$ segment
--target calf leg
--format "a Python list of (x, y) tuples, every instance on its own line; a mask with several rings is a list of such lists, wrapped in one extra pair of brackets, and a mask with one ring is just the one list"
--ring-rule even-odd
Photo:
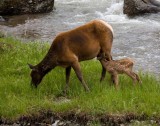
[(119, 83), (118, 77), (118, 73), (116, 72), (112, 72), (111, 74), (112, 80), (115, 85), (115, 87), (118, 91), (118, 81)]
[(124, 71), (124, 73), (128, 75), (128, 76), (132, 78), (133, 82), (134, 86), (136, 82), (137, 81), (136, 76), (132, 71)]
[(111, 75), (111, 80), (114, 84), (115, 83), (114, 80), (114, 75)]
[(139, 83), (143, 83), (142, 82), (139, 76), (137, 76), (139, 75), (133, 72), (135, 74), (136, 78), (136, 79)]
[(81, 72), (80, 65), (78, 61), (75, 61), (72, 65), (72, 67), (74, 70), (77, 76), (85, 90), (85, 91), (89, 91), (89, 89), (85, 82)]
[(71, 66), (70, 66), (66, 68), (66, 84), (64, 90), (65, 95), (68, 91), (69, 85), (69, 81), (71, 70)]

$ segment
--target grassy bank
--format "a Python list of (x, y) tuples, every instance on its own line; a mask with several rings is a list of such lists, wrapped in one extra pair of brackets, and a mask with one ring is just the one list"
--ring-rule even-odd
[(26, 63), (36, 64), (43, 58), (49, 48), (49, 44), (30, 42), (32, 43), (27, 43), (21, 42), (12, 38), (0, 38), (0, 43), (4, 42), (3, 43), (3, 48), (0, 48), (0, 117), (2, 118), (15, 119), (23, 115), (30, 115), (34, 113), (38, 113), (39, 110), (51, 110), (56, 113), (57, 112), (67, 112), (74, 111), (78, 113), (88, 113), (93, 115), (102, 114), (114, 114), (119, 115), (129, 113), (133, 113), (139, 115), (145, 114), (150, 117), (153, 116), (160, 117), (160, 82), (157, 81), (156, 77), (146, 74), (139, 73), (141, 77), (142, 81), (142, 86), (137, 85), (136, 87), (133, 87), (131, 79), (125, 76), (120, 76), (120, 90), (116, 91), (113, 86), (110, 86), (110, 80), (108, 74), (105, 80), (100, 84), (99, 80), (101, 72), (101, 66), (99, 62), (95, 60), (86, 61), (81, 63), (83, 73), (86, 81), (91, 90), (91, 93), (85, 93), (80, 83), (75, 75), (73, 69), (72, 72), (70, 81), (71, 87), (68, 96), (69, 101), (57, 101), (56, 95), (60, 94), (65, 84), (65, 69), (58, 67), (49, 73), (44, 79), (37, 89), (32, 89), (30, 85), (30, 70)]

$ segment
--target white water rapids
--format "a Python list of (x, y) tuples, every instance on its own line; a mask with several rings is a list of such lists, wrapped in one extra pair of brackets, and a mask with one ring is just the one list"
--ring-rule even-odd
[(139, 16), (133, 18), (129, 18), (123, 14), (123, 0), (64, 0), (55, 0), (55, 6), (56, 10), (48, 14), (29, 15), (25, 15), (8, 17), (8, 21), (4, 22), (0, 22), (0, 30), (8, 34), (26, 39), (32, 40), (47, 41), (52, 42), (56, 34), (73, 28), (83, 24), (91, 20), (96, 19), (102, 19), (109, 23), (113, 26), (114, 32), (114, 39), (112, 53), (114, 59), (119, 59), (125, 57), (132, 57), (135, 61), (135, 66), (136, 70), (140, 69), (144, 71), (148, 71), (158, 75), (160, 74), (160, 13), (154, 14), (147, 14)]

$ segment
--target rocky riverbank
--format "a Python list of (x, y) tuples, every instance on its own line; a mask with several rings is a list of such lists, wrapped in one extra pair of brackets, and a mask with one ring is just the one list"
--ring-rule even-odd
[(66, 113), (56, 113), (56, 114), (51, 111), (41, 111), (37, 114), (35, 114), (28, 116), (23, 116), (21, 117), (15, 121), (6, 120), (1, 118), (0, 121), (0, 125), (6, 126), (11, 125), (18, 126), (22, 125), (26, 125), (30, 126), (30, 125), (49, 126), (49, 125), (56, 126), (91, 126), (94, 124), (98, 124), (101, 126), (107, 126), (105, 125), (114, 126), (124, 126), (129, 125), (131, 126), (135, 124), (152, 125), (160, 125), (160, 118), (152, 117), (147, 117), (146, 115), (142, 115), (138, 116), (134, 114), (117, 115), (112, 115), (108, 114), (104, 115), (97, 115), (95, 116), (83, 113), (72, 112)]

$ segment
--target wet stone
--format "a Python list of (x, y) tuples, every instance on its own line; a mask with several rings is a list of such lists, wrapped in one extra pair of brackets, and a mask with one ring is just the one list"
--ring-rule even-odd
[[(54, 4), (54, 0), (46, 0), (42, 1), (36, 0), (13, 0), (15, 1), (11, 0), (4, 0), (0, 2), (0, 15), (12, 15), (27, 14), (38, 13), (42, 13), (51, 12), (53, 10)], [(2, 20), (1, 18), (0, 21)]]

